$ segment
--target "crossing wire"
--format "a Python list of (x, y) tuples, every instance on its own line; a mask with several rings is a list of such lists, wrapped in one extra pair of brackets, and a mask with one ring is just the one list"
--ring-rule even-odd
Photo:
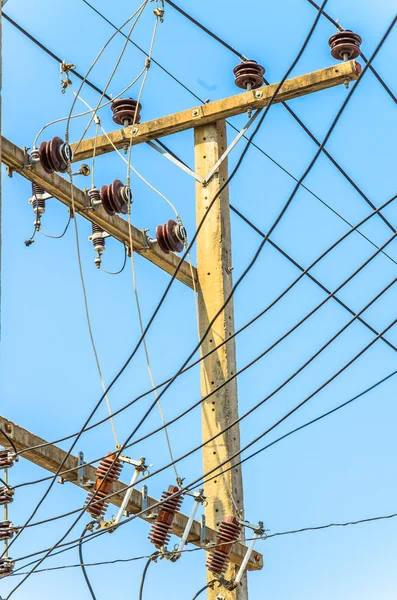
[[(191, 248), (187, 248), (176, 269), (164, 293), (150, 319), (145, 329), (144, 333), (140, 338), (135, 348), (123, 366), (119, 371), (108, 387), (107, 392), (109, 391), (124, 371), (137, 351), (162, 305), (165, 299), (185, 257)], [(320, 18), (320, 12), (319, 12), (295, 59), (276, 89), (273, 95), (265, 109), (257, 127), (251, 137), (253, 139), (264, 120), (272, 104), (282, 85), (299, 60), (311, 38), (317, 24)], [(190, 246), (193, 244), (204, 222), (215, 202), (222, 192), (225, 187), (231, 182), (243, 161), (249, 147), (249, 142), (245, 148), (235, 168), (232, 173), (225, 182), (209, 204), (208, 210), (199, 224)], [(152, 411), (157, 402), (157, 398), (151, 405), (132, 432), (126, 444), (140, 427)], [(41, 562), (62, 542), (84, 513), (82, 512), (72, 525), (48, 554), (41, 559)], [(105, 480), (109, 474), (114, 463), (122, 452), (124, 445), (116, 451), (114, 459), (105, 476)], [(25, 582), (29, 575), (27, 575), (8, 595), (6, 600), (8, 600), (21, 585)], [(61, 467), (60, 467), (51, 484), (47, 491), (39, 502), (35, 510), (36, 511), (50, 490)], [(218, 316), (217, 314), (214, 319), (209, 324), (208, 329), (200, 341), (199, 346)], [(234, 288), (235, 289), (245, 275), (252, 267), (256, 259), (253, 260), (246, 271)], [(104, 393), (98, 402), (94, 411), (98, 408), (105, 395)], [(22, 528), (13, 540), (14, 542), (23, 530)], [(322, 8), (326, 5), (328, 0), (324, 0)], [(282, 218), (282, 212), (275, 224)], [(232, 295), (230, 295), (225, 304), (231, 299)], [(349, 96), (350, 97), (355, 88), (354, 87)], [(90, 502), (92, 502), (95, 496), (94, 495)], [(93, 415), (92, 411), (89, 420)], [(34, 572), (35, 566), (31, 571)]]
[[(196, 19), (173, 2), (169, 0), (165, 1), (186, 18), (218, 42), (231, 51), (241, 59), (246, 61), (246, 57), (206, 27)], [(339, 171), (359, 194), (371, 208), (375, 209), (375, 206), (369, 198), (347, 173), (328, 151), (323, 148), (321, 150)], [(316, 145), (320, 148), (320, 142), (292, 109), (291, 109), (287, 103), (288, 102), (280, 102), (284, 107), (309, 136)], [(382, 213), (379, 213), (379, 216), (390, 229), (395, 232), (396, 230), (392, 224), (386, 219)], [(365, 58), (366, 67), (371, 68), (371, 61)], [(325, 12), (318, 5), (317, 8), (321, 13)], [(268, 86), (270, 82), (264, 77), (264, 81)], [(380, 77), (378, 76), (378, 80), (380, 81)]]

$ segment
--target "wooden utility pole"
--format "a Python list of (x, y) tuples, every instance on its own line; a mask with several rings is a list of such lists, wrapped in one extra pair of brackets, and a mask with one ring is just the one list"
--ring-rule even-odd
[[(204, 335), (211, 321), (222, 308), (232, 289), (232, 260), (229, 191), (226, 186), (209, 211), (209, 205), (228, 178), (228, 162), (226, 158), (206, 186), (196, 182), (196, 215), (197, 225), (205, 218), (203, 226), (197, 238), (197, 265), (199, 284), (199, 322), (200, 338)], [(206, 474), (240, 450), (240, 432), (238, 424), (225, 433), (219, 434), (238, 417), (237, 381), (234, 379), (202, 403), (202, 437), (204, 442), (215, 435), (220, 434), (217, 438), (203, 447), (203, 470)], [(206, 521), (211, 528), (217, 530), (221, 522), (228, 516), (243, 518), (244, 503), (241, 466), (237, 466), (223, 474), (221, 469), (218, 476), (205, 484), (205, 495), (211, 499), (206, 508)], [(227, 148), (226, 125), (224, 119), (214, 123), (195, 128), (194, 135), (196, 173), (204, 178), (216, 164)], [(201, 389), (203, 397), (221, 385), (236, 372), (235, 338), (234, 338), (201, 362)], [(201, 347), (201, 354), (205, 355), (222, 342), (234, 334), (234, 307), (232, 298), (212, 326)], [(231, 592), (223, 591), (222, 595), (228, 600), (247, 600), (247, 583), (245, 578), (242, 586)], [(230, 581), (236, 577), (235, 568), (233, 564), (225, 575)], [(208, 589), (208, 600), (215, 600), (219, 591)], [(213, 579), (213, 574), (208, 571), (208, 580)], [(231, 464), (239, 460), (238, 455)], [(226, 462), (225, 469), (231, 465)]]

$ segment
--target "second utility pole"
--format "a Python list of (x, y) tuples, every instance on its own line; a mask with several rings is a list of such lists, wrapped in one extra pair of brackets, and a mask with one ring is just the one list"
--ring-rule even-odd
[[(217, 199), (206, 217), (204, 224), (197, 238), (197, 264), (199, 284), (199, 329), (201, 338), (211, 321), (224, 304), (232, 289), (232, 268), (229, 194), (227, 186)], [(221, 469), (215, 478), (205, 484), (205, 494), (209, 499), (205, 514), (208, 525), (216, 530), (227, 516), (242, 517), (244, 508), (241, 466), (237, 466), (223, 474)], [(202, 437), (204, 442), (224, 429), (238, 417), (237, 381), (233, 380), (203, 402), (202, 409)], [(194, 131), (196, 173), (205, 179), (227, 147), (225, 120), (221, 120), (211, 124), (196, 127)], [(236, 373), (236, 361), (235, 342), (234, 338), (201, 362), (201, 391), (203, 397)], [(240, 450), (240, 431), (238, 424), (203, 447), (203, 464), (205, 474)], [(226, 157), (206, 187), (196, 183), (196, 216), (198, 225), (206, 213), (212, 200), (228, 178), (228, 162)], [(234, 334), (234, 307), (232, 298), (213, 325), (201, 347), (202, 356)], [(208, 600), (216, 600), (219, 593), (227, 600), (247, 600), (248, 596), (246, 577), (243, 585), (231, 592), (217, 588), (208, 590)], [(236, 572), (233, 564), (224, 576), (230, 580), (235, 578)], [(213, 580), (213, 573), (207, 573), (208, 581)], [(228, 462), (223, 468), (230, 467)], [(233, 462), (239, 462), (237, 456)]]

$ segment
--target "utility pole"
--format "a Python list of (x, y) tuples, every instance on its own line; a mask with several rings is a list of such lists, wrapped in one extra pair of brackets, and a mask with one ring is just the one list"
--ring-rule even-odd
[[(224, 304), (232, 289), (232, 260), (229, 194), (228, 186), (224, 189), (206, 216), (210, 203), (228, 178), (228, 162), (226, 157), (207, 185), (196, 182), (196, 212), (197, 226), (206, 215), (203, 226), (197, 238), (197, 265), (199, 284), (198, 302), (199, 306), (199, 329), (201, 338), (212, 320)], [(241, 465), (215, 477), (205, 485), (205, 496), (210, 499), (205, 511), (206, 521), (211, 528), (218, 530), (221, 522), (228, 516), (244, 517), (243, 488)], [(237, 381), (234, 379), (202, 403), (202, 438), (204, 442), (218, 434), (238, 417)], [(195, 128), (194, 133), (195, 159), (195, 172), (204, 178), (212, 170), (227, 148), (226, 125), (224, 119), (214, 123)], [(201, 390), (204, 397), (236, 373), (235, 338), (201, 361)], [(238, 424), (203, 447), (203, 472), (207, 473), (240, 450), (240, 432)], [(234, 307), (232, 298), (212, 326), (201, 347), (201, 354), (204, 355), (234, 334)], [(226, 600), (244, 600), (248, 599), (246, 577), (242, 585), (232, 592), (221, 591)], [(232, 581), (237, 573), (233, 564), (224, 576)], [(219, 591), (208, 589), (208, 600), (216, 600)], [(213, 574), (208, 571), (208, 580), (213, 579)], [(239, 460), (238, 455), (233, 462)]]

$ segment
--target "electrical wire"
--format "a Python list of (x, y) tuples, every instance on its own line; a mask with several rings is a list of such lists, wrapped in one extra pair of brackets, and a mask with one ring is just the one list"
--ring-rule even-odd
[[(276, 88), (272, 98), (270, 99), (256, 128), (249, 139), (254, 138), (265, 118), (275, 98), (284, 82), (299, 60), (309, 42), (322, 13), (318, 12), (317, 16), (296, 57), (291, 66), (287, 71), (285, 75)], [(121, 375), (133, 357), (140, 345), (163, 302), (172, 284), (175, 280), (177, 272), (178, 272), (188, 250), (187, 250), (180, 261), (164, 293), (150, 319), (146, 327), (144, 332), (134, 350), (123, 366), (113, 380), (107, 390), (108, 392), (110, 390), (114, 383)], [(210, 203), (208, 209), (200, 223), (192, 240), (191, 245), (193, 244), (205, 220), (216, 200), (221, 194), (223, 190), (231, 182), (238, 170), (249, 148), (249, 143), (248, 143), (241, 155), (232, 173), (220, 188), (219, 190)], [(126, 443), (127, 443), (140, 427), (149, 415), (157, 402), (157, 398), (149, 408), (133, 430)], [(258, 252), (254, 259), (248, 267), (243, 275), (238, 281), (225, 303), (225, 306), (229, 302), (236, 288), (250, 269), (251, 269), (259, 254)], [(37, 511), (39, 507), (52, 487), (55, 481), (56, 475), (58, 475), (66, 459), (65, 458), (57, 473), (54, 477), (47, 491), (32, 514), (30, 518), (31, 519)], [(112, 465), (110, 465), (106, 474), (105, 479), (109, 474), (113, 464), (117, 459), (125, 445), (116, 451)], [(26, 580), (30, 576), (28, 575), (16, 586), (15, 586), (6, 599), (8, 600), (11, 596)], [(73, 527), (81, 517), (83, 513), (82, 512), (75, 522), (63, 537), (61, 538), (59, 543), (63, 541)], [(211, 327), (219, 315), (219, 312), (209, 325), (201, 341), (205, 338)], [(281, 219), (286, 209), (281, 212), (273, 228), (273, 229)], [(44, 561), (49, 554), (56, 548), (58, 544), (55, 544), (53, 548), (40, 561)], [(71, 186), (72, 192), (72, 208), (74, 203), (73, 192), (73, 186)], [(323, 0), (322, 9), (326, 5), (328, 0)], [(68, 142), (68, 126), (67, 128), (65, 138)], [(21, 529), (13, 541), (18, 537), (23, 529)], [(191, 357), (189, 357), (183, 367), (187, 364)], [(77, 443), (78, 438), (74, 441), (73, 445)], [(92, 65), (87, 74), (88, 76), (93, 65)], [(349, 99), (351, 95), (355, 88), (350, 92)], [(73, 105), (70, 112), (72, 115)], [(35, 566), (31, 571), (32, 573), (35, 569)], [(262, 246), (263, 248), (264, 243), (263, 241)], [(80, 92), (82, 86), (80, 86)]]
[(0, 428), (0, 432), (2, 436), (3, 435), (9, 443), (16, 455), (18, 452), (16, 446), (14, 442), (4, 429)]
[[(346, 285), (366, 266), (381, 252), (382, 247), (370, 257), (361, 265), (325, 299), (315, 307), (304, 317), (277, 340), (273, 344), (257, 357), (240, 370), (231, 378), (226, 379), (220, 386), (204, 397), (168, 423), (167, 426), (171, 425), (194, 409), (202, 402), (207, 399), (213, 394), (217, 392), (228, 383), (233, 378), (238, 376), (265, 355), (287, 337), (327, 302), (330, 298), (335, 296), (336, 292)], [(297, 280), (262, 311), (252, 321), (258, 318), (266, 312), (278, 302), (301, 277), (301, 275)], [(150, 436), (160, 431), (163, 428), (158, 428), (143, 437), (138, 439), (132, 444), (125, 446), (129, 447), (147, 439)], [(347, 326), (354, 320), (359, 319), (361, 314), (367, 310), (368, 305), (358, 313), (355, 313), (353, 318)], [(382, 296), (393, 283), (392, 281), (380, 294)], [(385, 248), (395, 237), (394, 234), (384, 245)], [(77, 469), (78, 467), (62, 472), (63, 475)], [(39, 480), (35, 483), (47, 480), (52, 476)], [(369, 303), (372, 304), (379, 296), (379, 294)], [(89, 464), (96, 462), (101, 459), (96, 459)], [(27, 485), (23, 483), (16, 487)], [(342, 333), (342, 329), (337, 334), (339, 335)], [(313, 267), (312, 263), (309, 268)], [(243, 328), (248, 326), (247, 323)], [(345, 235), (349, 235), (348, 231)], [(374, 331), (377, 335), (379, 333)]]
[[(47, 54), (59, 62), (62, 60), (54, 54), (40, 42), (23, 28), (10, 18), (3, 14), (7, 20), (34, 43), (44, 50)], [(182, 87), (203, 104), (205, 104), (205, 100), (201, 98), (188, 87), (153, 58), (151, 61), (167, 74)], [(254, 142), (250, 144), (264, 155), (287, 175), (296, 181), (299, 181), (289, 171)], [(350, 225), (350, 223), (338, 212), (305, 185), (301, 184), (304, 189), (336, 215), (345, 222)], [(87, 5), (115, 30), (119, 29), (106, 16), (85, 0), (82, 1)], [(160, 140), (155, 141), (175, 158), (184, 163), (177, 155)], [(131, 39), (128, 41), (148, 57), (147, 53)], [(366, 236), (360, 230), (356, 231), (369, 242), (377, 248), (376, 244)], [(86, 83), (96, 91), (101, 94), (101, 90), (86, 79)], [(105, 93), (104, 96), (111, 102), (126, 91), (125, 90), (113, 98)], [(238, 132), (238, 128), (231, 123), (226, 121), (229, 127)], [(79, 79), (84, 80), (83, 76), (72, 70), (72, 71)], [(370, 69), (380, 81), (379, 76), (371, 65)], [(294, 113), (300, 125), (306, 127)], [(388, 258), (394, 262), (396, 262), (391, 256), (385, 253)], [(231, 210), (237, 212), (233, 205), (230, 205)], [(121, 31), (118, 32), (125, 37), (128, 37)], [(246, 217), (243, 217), (246, 222), (251, 223)], [(73, 116), (81, 116), (89, 112), (78, 115)], [(362, 55), (365, 62), (368, 60)], [(240, 211), (238, 216), (242, 216)], [(246, 135), (244, 139), (248, 139)], [(289, 109), (288, 105), (285, 106)]]
[[(291, 430), (243, 459), (241, 459), (240, 464), (243, 464), (287, 438), (304, 429), (305, 429), (331, 415), (348, 406), (357, 400), (363, 397), (390, 379), (397, 375), (397, 370), (395, 370), (362, 391), (358, 394), (332, 409), (309, 421)], [(31, 527), (44, 524), (76, 513), (78, 509), (73, 511), (35, 523), (30, 524), (29, 527)], [(21, 560), (27, 557), (23, 557), (22, 559), (16, 559)]]
[(124, 258), (122, 267), (119, 270), (114, 272), (106, 270), (106, 269), (102, 267), (102, 264), (100, 267), (101, 270), (106, 273), (110, 275), (118, 275), (123, 272), (124, 269), (126, 265), (127, 259), (127, 249), (125, 245), (124, 246)]
[[(261, 434), (247, 445), (239, 450), (239, 452), (227, 459), (207, 473), (204, 477), (206, 482), (210, 481), (207, 476), (231, 461), (262, 438), (307, 402), (336, 378), (354, 362), (379, 339), (380, 335), (379, 333), (372, 341), (330, 378), (280, 420), (274, 425)], [(313, 359), (313, 356), (302, 366), (268, 396), (223, 430), (223, 433), (251, 414), (272, 397), (272, 396), (279, 391), (310, 363)], [(206, 444), (211, 442), (221, 434), (217, 434), (199, 446), (178, 458), (176, 462), (183, 460), (192, 453), (201, 448)], [(196, 480), (191, 484), (182, 488), (181, 493), (191, 489), (193, 485), (202, 480), (202, 475)], [(145, 481), (149, 478), (168, 468), (171, 465), (167, 465), (145, 477)], [(141, 511), (138, 515), (125, 519), (124, 523), (145, 513), (145, 511)], [(389, 330), (397, 322), (396, 318), (385, 330)], [(108, 499), (121, 492), (115, 492), (105, 497)], [(317, 352), (315, 356), (325, 348), (331, 342), (327, 342), (325, 346)], [(236, 464), (234, 463), (229, 467), (225, 471), (235, 468)], [(334, 339), (342, 332), (338, 332), (332, 339)], [(211, 479), (219, 476), (219, 473), (214, 475)], [(346, 324), (343, 331), (350, 325)], [(158, 505), (149, 507), (151, 510)], [(128, 489), (131, 486), (126, 486), (124, 490)], [(362, 310), (367, 310), (367, 306)]]
[(147, 574), (149, 567), (152, 562), (156, 562), (157, 557), (161, 554), (158, 550), (157, 552), (153, 553), (148, 559), (143, 571), (141, 578), (140, 586), (139, 591), (139, 600), (143, 600), (143, 594), (144, 586)]
[(53, 239), (60, 239), (64, 237), (67, 232), (68, 229), (71, 221), (71, 215), (69, 212), (69, 217), (65, 227), (63, 231), (60, 235), (54, 236), (56, 235), (52, 235), (45, 233), (40, 227), (39, 231), (42, 235), (48, 238)]
[(192, 600), (196, 600), (200, 595), (214, 584), (218, 580), (214, 580), (208, 583), (197, 592), (194, 596)]
[[(107, 398), (108, 391), (104, 383), (91, 325), (81, 259), (80, 252), (79, 238), (77, 221), (75, 212), (73, 178), (70, 163), (68, 165), (68, 171), (71, 187), (71, 202), (72, 206), (71, 215), (74, 219), (77, 255), (81, 282), (88, 328), (93, 349), (101, 382), (104, 392), (101, 400), (106, 398), (109, 407), (109, 401)], [(79, 438), (77, 437), (69, 450), (66, 454), (62, 463), (58, 469), (58, 473), (55, 473), (49, 486), (31, 514), (25, 524), (29, 524), (50, 492), (67, 458), (73, 449)], [(117, 33), (117, 31), (104, 45), (92, 64), (83, 80), (77, 93), (78, 96), (88, 76), (95, 65), (106, 48)], [(121, 26), (123, 27), (137, 15), (137, 19), (133, 23), (130, 29), (128, 38), (130, 36), (144, 9), (149, 0), (145, 0), (133, 15)], [(111, 75), (98, 103), (97, 108), (102, 100), (122, 58), (126, 48), (126, 43), (121, 52)], [(66, 142), (68, 142), (70, 121), (77, 98), (76, 96), (72, 103), (66, 127), (65, 136)], [(25, 527), (22, 527), (10, 543), (10, 547), (16, 541), (23, 531)], [(112, 428), (116, 443), (117, 448), (118, 442), (113, 420), (111, 419)], [(90, 415), (88, 422), (84, 424), (87, 425), (91, 417)], [(84, 133), (80, 140), (84, 137)], [(14, 589), (10, 594), (14, 593)]]
[(91, 527), (95, 524), (97, 524), (95, 521), (85, 526), (80, 538), (79, 545), (78, 547), (80, 564), (84, 578), (90, 593), (92, 600), (97, 600), (90, 581), (86, 571), (83, 558), (82, 545), (83, 540), (86, 533), (89, 529)]
[[(201, 23), (173, 2), (166, 0), (173, 8), (223, 46), (232, 52), (242, 60), (247, 60), (245, 56), (228, 43), (206, 27)], [(327, 150), (322, 149), (322, 151), (332, 163), (360, 195), (367, 203), (371, 208), (375, 208), (373, 204), (370, 200), (357, 184), (352, 179)], [(321, 144), (314, 135), (284, 100), (281, 104), (287, 109), (290, 114), (318, 146)], [(396, 231), (391, 223), (379, 212), (379, 216), (392, 231)], [(391, 95), (396, 102), (397, 100), (377, 73), (377, 78)], [(365, 64), (376, 74), (375, 70), (371, 66), (370, 61), (362, 55)], [(324, 15), (322, 8), (310, 0), (308, 1)], [(269, 81), (264, 77), (265, 84), (269, 86)]]

